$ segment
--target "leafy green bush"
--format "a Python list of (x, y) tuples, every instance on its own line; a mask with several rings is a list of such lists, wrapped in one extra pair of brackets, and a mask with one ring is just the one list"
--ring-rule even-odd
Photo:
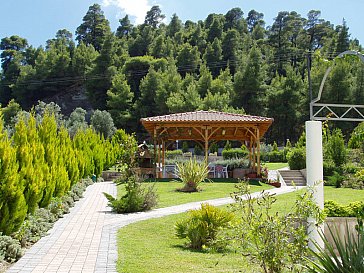
[(325, 177), (332, 176), (337, 169), (334, 162), (331, 160), (324, 160), (323, 163), (323, 174)]
[(0, 232), (0, 261), (4, 260), (11, 263), (17, 261), (22, 255), (22, 251), (21, 246), (18, 240), (14, 239), (13, 238), (9, 236), (3, 235)]
[(104, 193), (105, 196), (109, 201), (108, 205), (112, 208), (112, 210), (118, 213), (125, 213), (145, 211), (150, 209), (157, 205), (157, 195), (154, 188), (154, 184), (151, 186), (143, 187), (140, 178), (136, 176), (130, 176), (125, 184), (126, 190), (126, 194), (119, 199), (116, 199), (112, 196), (110, 194)]
[(217, 234), (222, 228), (226, 228), (233, 219), (233, 214), (225, 210), (212, 206), (208, 204), (201, 204), (201, 209), (189, 211), (187, 218), (181, 221), (176, 223), (175, 228), (177, 237), (182, 239), (187, 238), (189, 241), (189, 248), (196, 249), (200, 250), (206, 247), (210, 247), (213, 243), (216, 238)]
[(240, 148), (233, 148), (235, 149), (231, 149), (227, 150), (225, 148), (222, 152), (223, 159), (228, 160), (226, 159), (231, 159), (244, 158), (248, 155), (248, 151)]
[(198, 191), (198, 187), (200, 183), (204, 181), (208, 176), (208, 167), (205, 162), (201, 163), (198, 163), (195, 158), (191, 158), (190, 160), (183, 163), (177, 163), (177, 177), (181, 180), (184, 185), (180, 190), (180, 191), (189, 192), (194, 192)]
[(289, 166), (291, 170), (296, 170), (305, 169), (306, 167), (306, 153), (305, 148), (294, 148), (290, 150), (287, 155), (287, 159)]
[(337, 187), (335, 188), (339, 188), (341, 187), (343, 182), (345, 178), (345, 177), (340, 174), (339, 172), (335, 171), (334, 170), (334, 174), (332, 176), (328, 176), (327, 180), (326, 185), (333, 186)]

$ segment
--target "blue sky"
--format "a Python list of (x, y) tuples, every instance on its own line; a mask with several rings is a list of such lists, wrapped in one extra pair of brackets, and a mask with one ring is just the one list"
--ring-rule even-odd
[(348, 0), (344, 1), (332, 0), (227, 0), (122, 0), (18, 0), (16, 1), (2, 1), (1, 5), (0, 28), (0, 38), (13, 35), (18, 35), (27, 39), (30, 44), (36, 47), (45, 44), (46, 40), (54, 37), (57, 30), (65, 28), (73, 33), (80, 24), (90, 5), (97, 3), (101, 4), (106, 17), (110, 22), (112, 30), (115, 31), (118, 25), (118, 20), (128, 13), (135, 22), (143, 22), (146, 11), (153, 5), (160, 5), (168, 21), (174, 12), (184, 21), (189, 19), (195, 21), (205, 19), (209, 13), (225, 13), (232, 8), (239, 7), (243, 10), (246, 16), (251, 9), (262, 12), (267, 25), (271, 25), (274, 17), (281, 11), (296, 11), (304, 17), (311, 9), (320, 10), (323, 18), (336, 25), (341, 24), (344, 17), (347, 22), (352, 38), (357, 38), (364, 46), (364, 0)]

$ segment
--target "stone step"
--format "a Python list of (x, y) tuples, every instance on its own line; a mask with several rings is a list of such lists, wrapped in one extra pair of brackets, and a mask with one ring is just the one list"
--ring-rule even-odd
[[(299, 186), (305, 186), (307, 183), (305, 178), (299, 170), (281, 170), (279, 172), (286, 185), (291, 186), (294, 184), (294, 185)], [(293, 184), (292, 182), (293, 180)]]

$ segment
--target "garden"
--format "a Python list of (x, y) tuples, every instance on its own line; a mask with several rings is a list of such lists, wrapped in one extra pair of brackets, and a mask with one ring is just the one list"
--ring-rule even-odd
[[(279, 272), (363, 272), (364, 231), (363, 227), (364, 207), (363, 180), (361, 174), (364, 165), (363, 124), (357, 127), (345, 145), (344, 135), (337, 129), (331, 130), (324, 124), (324, 180), (325, 209), (321, 212), (312, 202), (312, 188), (279, 196), (262, 193), (260, 199), (250, 198), (246, 200), (240, 199), (240, 195), (268, 189), (268, 184), (250, 185), (246, 180), (240, 183), (206, 182), (202, 178), (198, 184), (201, 190), (186, 194), (178, 189), (186, 187), (193, 178), (183, 176), (183, 172), (178, 174), (179, 181), (169, 182), (157, 182), (153, 186), (161, 202), (157, 207), (162, 207), (211, 198), (234, 196), (237, 204), (231, 206), (215, 207), (205, 204), (200, 209), (177, 215), (148, 220), (132, 224), (119, 230), (118, 237), (119, 258), (117, 265), (119, 272)], [(313, 215), (320, 224), (328, 217), (350, 217), (357, 219), (355, 227), (351, 230), (346, 226), (348, 236), (343, 241), (334, 226), (329, 226), (323, 238), (326, 249), (313, 252), (308, 249), (308, 240), (306, 228), (301, 222), (309, 216)], [(263, 162), (268, 166), (279, 168), (286, 167), (285, 163), (273, 161), (288, 161), (290, 168), (305, 169), (305, 137), (304, 133), (294, 147), (289, 143), (283, 148), (278, 149), (275, 145), (264, 147), (262, 156), (271, 156), (273, 162)], [(175, 163), (182, 165), (182, 169), (189, 166), (189, 174), (198, 165), (208, 173), (207, 165), (191, 160)], [(235, 154), (244, 154), (244, 148), (233, 149)], [(119, 193), (127, 195), (126, 190), (119, 186)], [(334, 237), (334, 243), (330, 242), (329, 236)], [(148, 187), (151, 182), (142, 184)], [(213, 189), (219, 189), (219, 194)], [(264, 155), (264, 148), (268, 154)]]
[[(313, 189), (309, 188), (292, 193), (277, 196), (268, 192), (272, 187), (268, 178), (263, 176), (266, 171), (286, 167), (301, 169), (305, 167), (305, 134), (293, 146), (288, 140), (285, 146), (279, 148), (277, 144), (261, 145), (263, 177), (259, 179), (209, 179), (209, 165), (194, 156), (186, 158), (177, 151), (167, 152), (167, 159), (178, 166), (174, 178), (156, 181), (146, 180), (135, 173), (138, 163), (138, 146), (135, 137), (122, 130), (117, 130), (107, 137), (91, 126), (74, 131), (58, 120), (50, 109), (45, 108), (43, 112), (32, 112), (18, 116), (18, 120), (12, 128), (1, 126), (0, 150), (2, 183), (0, 190), (0, 260), (2, 264), (12, 263), (19, 259), (25, 250), (47, 233), (57, 219), (61, 218), (80, 199), (85, 188), (95, 182), (101, 180), (102, 170), (112, 169), (120, 171), (121, 175), (115, 182), (118, 186), (118, 195), (114, 196), (104, 193), (113, 211), (117, 213), (127, 213), (145, 211), (193, 202), (201, 202), (213, 199), (233, 197), (235, 204), (216, 207), (203, 203), (200, 208), (176, 215), (134, 223), (119, 230), (118, 237), (119, 258), (116, 265), (119, 272), (308, 272), (327, 272), (329, 266), (348, 268), (353, 272), (363, 272), (362, 254), (363, 250), (364, 186), (364, 127), (361, 123), (346, 141), (339, 129), (330, 130), (326, 123), (323, 132), (324, 146), (325, 208), (322, 212), (312, 201)], [(323, 223), (326, 217), (352, 217), (357, 219), (356, 226), (345, 240), (336, 240), (333, 246), (326, 234), (324, 238), (327, 251), (311, 252), (308, 247), (308, 239), (304, 221), (309, 216), (315, 218), (318, 223)], [(218, 164), (237, 167), (248, 167), (248, 153), (245, 146), (232, 148), (228, 141), (222, 150)], [(333, 227), (329, 232), (330, 236), (336, 238), (336, 231)], [(332, 255), (341, 258), (332, 264)], [(209, 151), (217, 156), (218, 151)], [(259, 198), (252, 197), (259, 193)]]

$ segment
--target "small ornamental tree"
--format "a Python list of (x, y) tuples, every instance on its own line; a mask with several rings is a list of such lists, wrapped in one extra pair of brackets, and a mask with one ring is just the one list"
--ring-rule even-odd
[(0, 120), (0, 156), (1, 160), (0, 169), (0, 210), (0, 233), (2, 232), (7, 235), (11, 234), (13, 231), (18, 229), (24, 220), (27, 213), (27, 204), (23, 193), (25, 184), (19, 183), (19, 174), (18, 169), (19, 167), (16, 159), (16, 149), (12, 146), (11, 142), (3, 130), (3, 123), (1, 118)]
[(112, 118), (109, 112), (105, 111), (96, 110), (93, 114), (91, 118), (91, 124), (95, 131), (103, 135), (104, 138), (110, 138), (115, 133), (116, 129)]
[(335, 129), (329, 136), (325, 146), (325, 151), (330, 159), (332, 159), (336, 166), (336, 167), (341, 168), (346, 162), (346, 151), (343, 134), (342, 133), (340, 129)]

